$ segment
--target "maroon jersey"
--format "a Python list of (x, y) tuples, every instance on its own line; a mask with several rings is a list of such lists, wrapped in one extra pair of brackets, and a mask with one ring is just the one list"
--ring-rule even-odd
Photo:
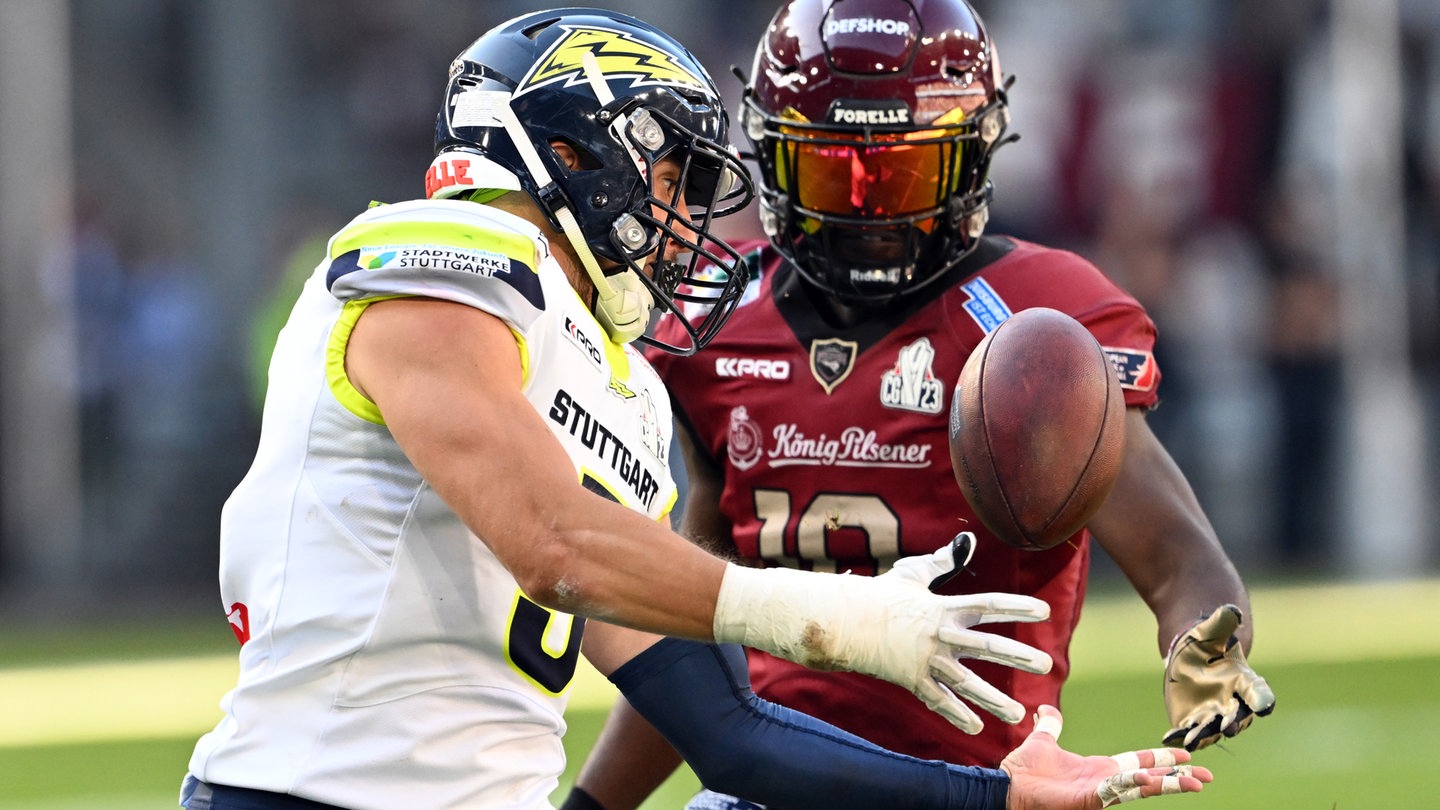
[[(969, 569), (946, 585), (947, 593), (1010, 592), (1037, 596), (1052, 605), (1047, 623), (1000, 623), (982, 628), (1038, 647), (1054, 657), (1054, 669), (1044, 677), (982, 662), (964, 662), (982, 677), (1032, 710), (1042, 702), (1058, 706), (1062, 684), (1069, 671), (1068, 646), (1080, 612), (1088, 572), (1089, 534), (1083, 530), (1069, 542), (1043, 552), (1013, 550), (989, 534), (963, 499), (950, 466), (947, 425), (950, 398), (964, 362), (986, 333), (1015, 311), (1033, 307), (1057, 308), (1085, 324), (1105, 348), (1122, 380), (1128, 406), (1153, 406), (1159, 377), (1152, 353), (1156, 328), (1139, 304), (1087, 261), (1071, 253), (1001, 237), (989, 237), (950, 274), (885, 313), (850, 329), (829, 326), (816, 311), (795, 272), (767, 245), (747, 245), (753, 278), (744, 301), (713, 343), (692, 358), (651, 353), (700, 452), (708, 454), (725, 478), (720, 508), (731, 523), (738, 555), (773, 565), (866, 575), (885, 571), (897, 557), (932, 552), (962, 530), (974, 530), (979, 544)], [(758, 695), (798, 709), (901, 753), (993, 768), (1031, 731), (1031, 719), (1012, 727), (983, 712), (984, 732), (967, 736), (898, 686), (853, 673), (819, 672), (751, 650), (751, 676)]]

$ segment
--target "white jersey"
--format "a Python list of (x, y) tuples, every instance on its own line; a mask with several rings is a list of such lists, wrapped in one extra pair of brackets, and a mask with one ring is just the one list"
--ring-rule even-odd
[(677, 494), (666, 463), (672, 414), (663, 385), (635, 348), (613, 344), (571, 287), (535, 226), (506, 213), (470, 202), (421, 201), (371, 208), (332, 238), (327, 256), (307, 283), (276, 345), (257, 458), (222, 512), (220, 592), (241, 646), (239, 684), (221, 701), (226, 717), (196, 745), (189, 770), (209, 783), (284, 792), (356, 810), (407, 808), (545, 808), (565, 764), (561, 742), (567, 688), (576, 665), (583, 620), (546, 610), (525, 597), (508, 571), (439, 498), (398, 448), (375, 405), (360, 395), (345, 377), (344, 352), (351, 329), (369, 303), (397, 296), (423, 295), (479, 308), (504, 320), (516, 336), (525, 369), (524, 393), (564, 446), (583, 485), (657, 520), (669, 513)]

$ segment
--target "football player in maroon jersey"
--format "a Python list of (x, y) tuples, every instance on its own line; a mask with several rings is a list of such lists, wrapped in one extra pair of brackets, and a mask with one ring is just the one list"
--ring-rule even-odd
[[(1053, 606), (1050, 623), (1012, 625), (1000, 631), (1051, 653), (1055, 667), (1042, 677), (976, 661), (973, 672), (1028, 707), (1058, 703), (1086, 587), (1092, 537), (1113, 558), (1155, 615), (1169, 730), (1156, 736), (1193, 750), (1236, 734), (1274, 707), (1273, 692), (1245, 661), (1251, 638), (1247, 592), (1184, 476), (1145, 422), (1161, 378), (1153, 352), (1157, 328), (1137, 301), (1079, 255), (984, 231), (990, 197), (988, 169), (994, 150), (1008, 141), (1007, 83), (983, 23), (965, 0), (790, 0), (778, 11), (758, 48), (740, 119), (760, 166), (761, 220), (769, 241), (748, 246), (751, 285), (732, 319), (705, 351), (691, 357), (653, 356), (674, 397), (690, 480), (681, 533), (758, 565), (875, 575), (901, 556), (929, 551), (961, 529), (974, 530), (980, 542), (969, 571), (945, 587), (1032, 594)], [(1114, 490), (1086, 529), (1061, 546), (1040, 553), (1014, 550), (990, 536), (959, 494), (948, 457), (947, 403), (964, 362), (983, 337), (1010, 314), (1032, 306), (1059, 309), (1086, 325), (1105, 349), (1121, 379), (1127, 406), (1125, 460)], [(993, 767), (1031, 731), (1031, 718), (1012, 726), (992, 720), (971, 737), (950, 725), (902, 690), (864, 675), (814, 671), (752, 650), (748, 656), (755, 692), (906, 754)], [(582, 773), (571, 807), (633, 808), (679, 761), (622, 701)]]

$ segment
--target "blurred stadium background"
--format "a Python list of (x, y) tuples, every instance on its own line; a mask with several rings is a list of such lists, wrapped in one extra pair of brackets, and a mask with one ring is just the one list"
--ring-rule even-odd
[[(1281, 709), (1209, 765), (1254, 789), (1282, 758), (1292, 786), (1334, 779), (1335, 789), (1253, 806), (1426, 807), (1440, 706), (1421, 684), (1437, 672), (1440, 407), (1440, 3), (1421, 0), (978, 0), (1013, 86), (1014, 128), (1024, 139), (998, 153), (993, 229), (1073, 249), (1091, 258), (1147, 304), (1160, 327), (1164, 405), (1151, 416), (1258, 595), (1257, 665), (1277, 682)], [(168, 691), (143, 692), (144, 684), (204, 682), (208, 709), (229, 677), (173, 656), (225, 656), (230, 642), (215, 589), (217, 510), (253, 455), (268, 342), (326, 237), (371, 201), (418, 197), (445, 72), (453, 55), (497, 21), (551, 4), (501, 0), (2, 0), (0, 14), (0, 678), (2, 730), (24, 704), (65, 729), (62, 702), (94, 719), (119, 705), (74, 702), (134, 676), (143, 715), (163, 715)], [(105, 757), (107, 780), (174, 783), (193, 736), (214, 720), (154, 731), (116, 714), (119, 739), (21, 733), (0, 740), (0, 808), (156, 806), (66, 799), (101, 792), (79, 775)], [(1089, 674), (1078, 664), (1066, 742), (1125, 747), (1148, 744), (1160, 719), (1151, 628), (1112, 564), (1096, 560), (1097, 606), (1081, 625), (1098, 663), (1138, 653), (1146, 663)], [(734, 103), (740, 92), (729, 66), (745, 68), (778, 0), (595, 0), (653, 22), (692, 46)], [(89, 658), (178, 665), (128, 673), (76, 668)], [(1390, 780), (1401, 787), (1384, 801), (1339, 785)], [(1238, 788), (1216, 793), (1191, 805), (1241, 807)], [(575, 747), (593, 734), (599, 708), (577, 717)], [(69, 683), (72, 701), (42, 702), (44, 684)]]

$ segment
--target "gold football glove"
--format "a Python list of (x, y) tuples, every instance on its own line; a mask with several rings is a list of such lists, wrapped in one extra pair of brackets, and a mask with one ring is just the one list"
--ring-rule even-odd
[(1165, 672), (1164, 695), (1166, 708), (1172, 727), (1163, 739), (1164, 745), (1179, 746), (1193, 752), (1216, 742), (1222, 737), (1232, 737), (1249, 726), (1255, 716), (1267, 716), (1274, 708), (1276, 697), (1266, 681), (1249, 666), (1235, 632), (1243, 621), (1243, 613), (1236, 605), (1225, 604), (1175, 639), (1169, 653)]

